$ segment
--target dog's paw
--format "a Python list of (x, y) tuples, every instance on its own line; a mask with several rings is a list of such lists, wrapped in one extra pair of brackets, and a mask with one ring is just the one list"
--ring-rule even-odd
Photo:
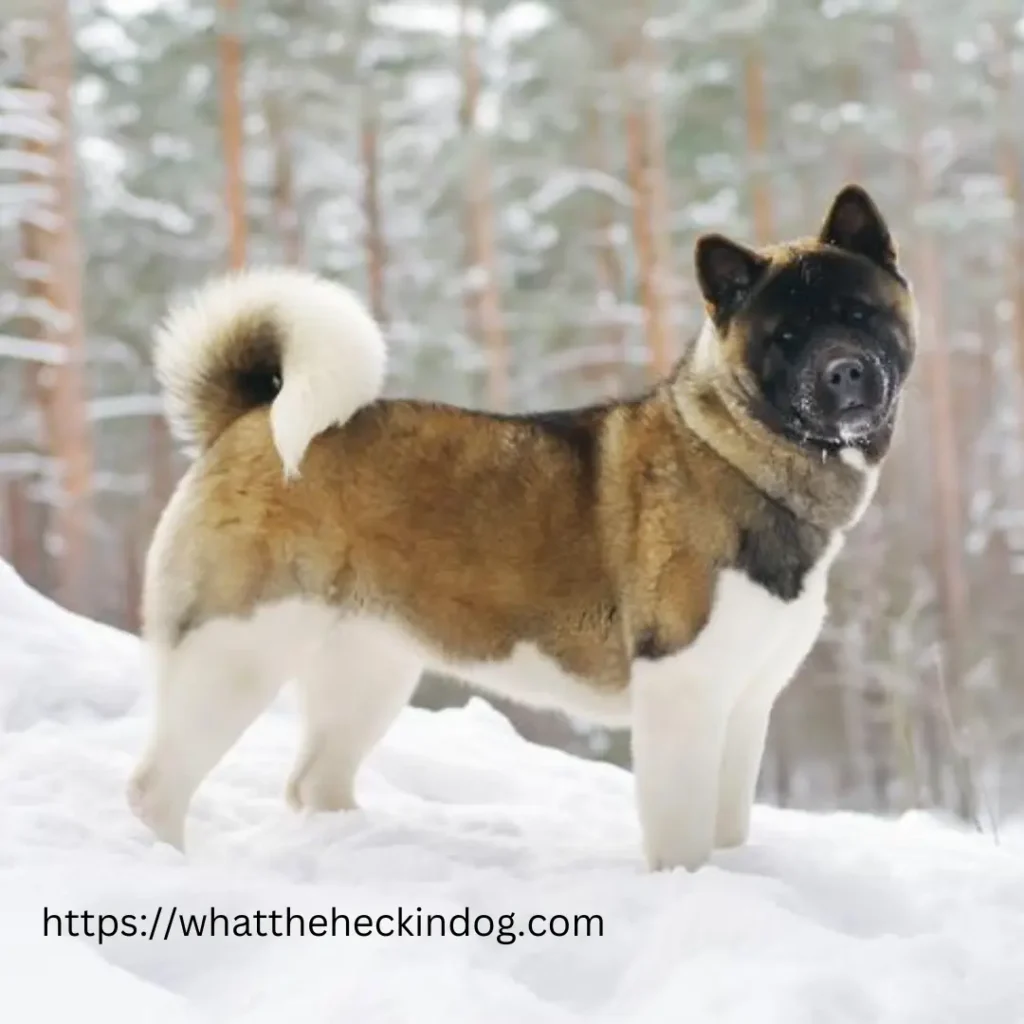
[(738, 847), (744, 845), (748, 841), (750, 830), (750, 809), (745, 802), (741, 805), (720, 807), (716, 823), (715, 842), (716, 848), (726, 849)]
[(740, 822), (736, 820), (728, 820), (718, 824), (716, 829), (715, 846), (720, 849), (728, 849), (743, 846), (749, 838), (749, 822)]
[(182, 850), (184, 846), (184, 812), (181, 808), (181, 803), (162, 781), (156, 766), (148, 762), (135, 771), (128, 784), (126, 794), (128, 806), (134, 815), (162, 841)]
[(333, 762), (331, 758), (318, 752), (312, 752), (303, 756), (288, 782), (286, 790), (286, 801), (292, 809), (325, 812), (354, 810), (358, 807), (353, 794), (353, 783), (351, 771)]
[(645, 852), (648, 868), (652, 871), (666, 871), (681, 868), (689, 872), (695, 872), (705, 865), (714, 851), (710, 843), (693, 837), (662, 837), (661, 841), (650, 841), (645, 844)]

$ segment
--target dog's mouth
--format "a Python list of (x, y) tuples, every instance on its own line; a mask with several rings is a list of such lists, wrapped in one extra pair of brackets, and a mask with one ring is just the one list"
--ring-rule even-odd
[(802, 445), (814, 448), (832, 450), (847, 447), (863, 447), (869, 444), (886, 423), (885, 409), (852, 409), (825, 423), (815, 415), (808, 415), (796, 410), (787, 422), (787, 433), (789, 437)]
[(840, 440), (850, 444), (869, 439), (881, 424), (883, 418), (868, 409), (853, 409), (842, 414), (836, 422), (836, 434)]

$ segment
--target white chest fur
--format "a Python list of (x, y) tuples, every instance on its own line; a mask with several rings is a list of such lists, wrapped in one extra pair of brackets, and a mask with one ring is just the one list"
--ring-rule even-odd
[(737, 845), (746, 840), (772, 707), (813, 646), (825, 619), (827, 574), (841, 546), (842, 536), (836, 533), (823, 556), (806, 577), (801, 595), (791, 602), (782, 601), (736, 570), (725, 570), (718, 579), (710, 620), (693, 644), (674, 658), (637, 669), (631, 685), (633, 762), (647, 861), (654, 867), (700, 867), (716, 847)]
[(644, 686), (673, 678), (677, 687), (713, 689), (722, 701), (731, 703), (749, 686), (764, 678), (764, 686), (785, 685), (788, 679), (776, 684), (774, 665), (792, 660), (789, 652), (795, 644), (803, 646), (805, 655), (822, 627), (826, 609), (827, 573), (841, 546), (841, 535), (836, 534), (819, 560), (806, 576), (801, 594), (793, 600), (782, 600), (738, 570), (726, 569), (719, 574), (709, 619), (692, 644), (673, 656), (659, 661), (634, 663), (632, 686)]

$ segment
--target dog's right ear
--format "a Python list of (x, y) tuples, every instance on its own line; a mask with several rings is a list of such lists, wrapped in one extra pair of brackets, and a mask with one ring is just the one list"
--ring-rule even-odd
[(698, 283), (710, 316), (717, 321), (732, 316), (742, 304), (767, 269), (769, 261), (754, 251), (719, 234), (705, 234), (698, 238), (695, 247), (695, 264)]

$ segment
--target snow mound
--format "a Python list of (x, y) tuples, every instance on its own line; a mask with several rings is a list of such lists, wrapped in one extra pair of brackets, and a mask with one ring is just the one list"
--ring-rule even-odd
[(72, 613), (28, 587), (10, 565), (0, 559), (0, 730), (18, 730), (45, 720), (68, 721), (83, 717), (111, 717), (125, 714), (139, 694), (139, 676), (143, 661), (138, 643), (133, 637)]
[[(69, 615), (32, 593), (0, 565), (0, 965), (5, 1019), (31, 1024), (59, 1021), (248, 1024), (359, 1022), (363, 1024), (565, 1024), (711, 1022), (718, 1024), (1019, 1024), (1024, 1018), (1024, 864), (1020, 842), (973, 836), (916, 813), (891, 822), (847, 813), (824, 816), (757, 808), (751, 844), (719, 855), (701, 872), (650, 875), (642, 868), (629, 773), (528, 744), (483, 700), (438, 714), (408, 708), (370, 759), (358, 783), (364, 810), (342, 815), (299, 816), (285, 809), (282, 786), (298, 746), (298, 726), (288, 708), (260, 719), (200, 791), (190, 820), (188, 857), (155, 843), (127, 811), (122, 792), (148, 726), (137, 701), (141, 663), (137, 640)], [(448, 934), (257, 937), (256, 912), (314, 916), (415, 914), (496, 922), (511, 914), (510, 941)], [(136, 932), (98, 939), (57, 937), (55, 920), (71, 911), (135, 922)], [(535, 937), (523, 933), (534, 915), (601, 915), (601, 934)], [(183, 935), (181, 922), (214, 909), (232, 923), (233, 935)]]

